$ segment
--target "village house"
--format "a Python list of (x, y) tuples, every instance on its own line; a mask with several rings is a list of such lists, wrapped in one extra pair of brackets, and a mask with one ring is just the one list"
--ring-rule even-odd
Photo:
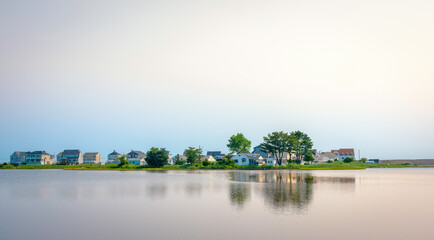
[(114, 150), (113, 151), (113, 152), (109, 154), (108, 155), (108, 156), (106, 164), (119, 164), (120, 162), (118, 158), (122, 156), (122, 155)]
[(172, 156), (172, 153), (170, 151), (166, 150), (166, 154), (168, 155), (168, 165), (174, 165), (174, 160)]
[(177, 160), (184, 161), (186, 162), (187, 161), (187, 157), (184, 155), (178, 154), (174, 156), (173, 159), (174, 164), (175, 164)]
[(202, 156), (200, 159), (200, 161), (203, 161), (216, 162), (216, 161), (213, 156), (209, 155), (205, 155), (207, 156)]
[[(261, 155), (264, 160), (266, 159), (273, 158), (268, 161), (272, 162), (274, 158), (274, 162), (275, 161), (277, 160), (273, 157), (273, 154), (269, 153), (262, 148), (262, 144), (256, 146), (252, 152), (252, 153)], [(288, 160), (295, 160), (296, 158), (295, 153), (290, 154), (286, 152), (284, 152), (282, 158), (282, 164), (287, 164), (288, 162)]]
[(10, 157), (10, 164), (17, 166), (22, 164), (26, 162), (25, 161), (26, 152), (19, 151), (15, 151)]
[(146, 154), (140, 151), (131, 150), (127, 155), (128, 160), (129, 164), (138, 165), (146, 165), (146, 160), (145, 162)]
[(207, 155), (212, 156), (214, 159), (218, 161), (223, 159), (225, 155), (226, 154), (222, 154), (221, 151), (207, 151)]
[(317, 163), (325, 163), (329, 161), (333, 161), (339, 158), (336, 155), (331, 152), (321, 152), (317, 154), (317, 157), (314, 162)]
[(64, 151), (60, 153), (57, 155), (58, 161), (59, 164), (70, 165), (75, 165), (82, 164), (83, 162), (83, 156), (80, 150), (64, 150)]
[(264, 160), (262, 156), (258, 154), (250, 153), (240, 153), (232, 157), (232, 159), (236, 164), (241, 166), (254, 165), (262, 165)]
[(101, 154), (97, 152), (91, 152), (83, 154), (83, 163), (86, 164), (101, 164)]
[(343, 161), (344, 159), (348, 157), (348, 158), (352, 158), (354, 161), (355, 159), (354, 149), (352, 148), (345, 148), (347, 149), (332, 150), (331, 152), (336, 156), (337, 156), (339, 161)]
[(40, 165), (53, 164), (54, 162), (54, 156), (49, 154), (44, 151), (34, 151), (32, 152), (26, 152), (25, 159), (25, 164), (28, 165)]

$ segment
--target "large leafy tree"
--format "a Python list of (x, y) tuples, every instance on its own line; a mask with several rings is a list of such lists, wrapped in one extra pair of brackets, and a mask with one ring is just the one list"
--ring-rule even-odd
[(294, 140), (294, 147), (293, 149), (296, 155), (297, 162), (301, 162), (302, 158), (303, 160), (306, 155), (308, 155), (313, 146), (313, 143), (311, 139), (307, 134), (300, 131), (295, 131), (290, 134), (291, 136)]
[(283, 158), (285, 155), (285, 153), (291, 153), (294, 147), (295, 140), (294, 137), (287, 133), (281, 131), (279, 132), (273, 132), (269, 134), (263, 138), (262, 148), (269, 153), (271, 153), (276, 159), (276, 163), (281, 166)]
[(202, 149), (198, 148), (190, 147), (184, 151), (184, 154), (187, 158), (187, 163), (190, 164), (194, 164), (199, 162), (202, 153)]
[(251, 145), (251, 141), (248, 140), (242, 133), (238, 133), (238, 134), (231, 136), (227, 145), (227, 146), (231, 153), (237, 153), (246, 152), (250, 152)]
[(168, 158), (169, 158), (165, 148), (157, 148), (153, 147), (145, 154), (147, 155), (145, 161), (146, 159), (147, 164), (152, 167), (161, 167), (167, 164), (168, 162)]
[(128, 159), (127, 155), (123, 154), (125, 155), (120, 156), (118, 159), (120, 163), (119, 162), (118, 166), (121, 167), (129, 165)]

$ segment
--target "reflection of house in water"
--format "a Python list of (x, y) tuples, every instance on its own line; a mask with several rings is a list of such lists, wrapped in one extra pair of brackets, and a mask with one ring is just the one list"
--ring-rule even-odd
[[(265, 203), (274, 209), (280, 212), (291, 211), (298, 213), (307, 210), (308, 206), (312, 199), (314, 189), (313, 184), (326, 183), (336, 184), (337, 186), (348, 185), (354, 186), (355, 182), (355, 177), (349, 177), (314, 176), (310, 173), (303, 172), (273, 171), (239, 171), (237, 172), (228, 172), (228, 176), (229, 180), (237, 182), (242, 182), (263, 183), (259, 187), (262, 196), (264, 197)], [(230, 187), (230, 195), (231, 203), (234, 205), (244, 206), (245, 202), (250, 199), (250, 185), (246, 184), (237, 184)]]

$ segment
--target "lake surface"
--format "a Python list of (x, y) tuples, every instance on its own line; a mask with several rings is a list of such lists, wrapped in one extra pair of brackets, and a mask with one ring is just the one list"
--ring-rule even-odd
[(40, 240), (61, 239), (65, 240), (102, 239), (106, 240), (119, 239), (190, 239), (195, 240), (214, 239), (218, 240), (237, 239), (382, 239), (434, 239), (434, 169), (368, 169), (370, 170), (340, 171), (177, 171), (157, 172), (135, 171), (126, 172), (110, 171), (19, 170), (0, 170), (0, 239)]

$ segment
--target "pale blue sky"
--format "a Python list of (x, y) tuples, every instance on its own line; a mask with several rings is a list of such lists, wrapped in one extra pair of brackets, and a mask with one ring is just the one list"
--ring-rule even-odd
[(355, 1), (342, 0), (282, 1), (79, 1), (2, 1), (0, 6), (0, 160), (7, 160), (13, 151), (44, 150), (54, 154), (65, 149), (79, 148), (83, 151), (100, 151), (104, 157), (114, 149), (125, 153), (132, 149), (146, 151), (152, 146), (165, 147), (175, 153), (181, 153), (186, 147), (202, 145), (205, 150), (221, 150), (226, 152), (227, 138), (241, 131), (256, 145), (271, 131), (304, 131), (311, 136), (317, 149), (327, 151), (333, 148), (353, 147), (368, 158), (434, 158), (434, 13), (434, 1), (411, 0)]

